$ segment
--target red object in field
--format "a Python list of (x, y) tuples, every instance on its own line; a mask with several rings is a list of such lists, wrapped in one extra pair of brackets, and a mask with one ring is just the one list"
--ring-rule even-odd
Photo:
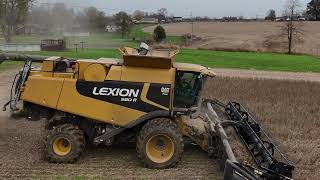
[(66, 45), (65, 40), (60, 39), (56, 40), (52, 39), (46, 39), (41, 41), (41, 51), (64, 51), (66, 49)]

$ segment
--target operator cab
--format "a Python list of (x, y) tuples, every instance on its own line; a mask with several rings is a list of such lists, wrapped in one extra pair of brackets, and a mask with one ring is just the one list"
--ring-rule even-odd
[(205, 77), (201, 73), (195, 72), (190, 72), (178, 71), (176, 74), (175, 88), (174, 95), (174, 107), (185, 108), (189, 108), (197, 105), (201, 95), (201, 91), (204, 83)]
[(191, 108), (189, 107), (197, 106), (199, 101), (201, 98), (202, 94), (202, 90), (205, 83), (206, 77), (212, 77), (216, 75), (211, 71), (211, 70), (200, 65), (181, 63), (174, 63), (174, 65), (173, 65), (177, 70), (175, 81), (174, 100), (174, 107), (183, 108)]

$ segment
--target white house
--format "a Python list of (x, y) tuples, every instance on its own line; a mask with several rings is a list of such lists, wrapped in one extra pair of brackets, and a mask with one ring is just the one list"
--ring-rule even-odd
[(158, 19), (156, 18), (144, 18), (142, 19), (136, 23), (140, 23), (141, 25), (141, 23), (150, 24), (155, 24), (159, 23)]
[(105, 27), (105, 31), (108, 32), (114, 32), (118, 31), (119, 28), (117, 26), (113, 25), (108, 25)]
[(176, 22), (182, 22), (183, 20), (183, 18), (181, 17), (173, 17), (173, 20)]

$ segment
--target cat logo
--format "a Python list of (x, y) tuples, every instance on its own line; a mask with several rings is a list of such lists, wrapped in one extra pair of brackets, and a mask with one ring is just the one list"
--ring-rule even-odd
[(168, 96), (170, 92), (170, 88), (164, 87), (162, 87), (161, 90), (162, 95), (164, 96)]

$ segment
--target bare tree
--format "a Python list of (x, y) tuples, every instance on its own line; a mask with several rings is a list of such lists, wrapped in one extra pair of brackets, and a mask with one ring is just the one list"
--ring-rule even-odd
[(119, 33), (121, 33), (123, 39), (124, 37), (124, 36), (128, 34), (131, 28), (132, 24), (132, 20), (130, 16), (125, 12), (122, 11), (120, 12), (115, 15), (114, 16), (114, 22), (115, 24), (118, 28)]
[(166, 20), (166, 19), (168, 15), (168, 10), (165, 8), (162, 8), (158, 9), (158, 11), (156, 15), (158, 20), (161, 21), (162, 20)]
[(320, 21), (320, 0), (312, 0), (308, 3), (307, 8), (306, 15), (307, 13), (307, 15), (311, 20)]
[(26, 19), (28, 11), (32, 5), (33, 0), (0, 0), (0, 25), (3, 36), (4, 35), (6, 43), (10, 43), (13, 32), (19, 23), (23, 22)]
[(292, 52), (293, 47), (295, 43), (298, 43), (302, 41), (303, 30), (302, 29), (303, 23), (299, 21), (298, 20), (298, 19), (300, 12), (299, 13), (300, 4), (299, 0), (287, 0), (286, 8), (285, 9), (284, 13), (285, 17), (287, 17), (286, 21), (283, 25), (282, 29), (283, 35), (287, 36), (288, 48), (288, 54), (291, 54)]
[(84, 10), (85, 19), (87, 24), (88, 24), (88, 29), (90, 29), (92, 31), (101, 31), (105, 29), (106, 23), (106, 16), (104, 12), (100, 11), (95, 7), (89, 7)]
[(276, 16), (276, 11), (274, 9), (270, 9), (268, 12), (266, 18), (265, 16), (265, 20), (275, 21), (277, 17)]
[(168, 13), (168, 10), (165, 8), (161, 8), (159, 9), (158, 10), (158, 14), (163, 15), (161, 16), (167, 17)]
[(132, 16), (134, 20), (141, 21), (139, 20), (143, 19), (145, 13), (144, 12), (140, 10), (136, 10), (136, 12), (135, 10)]
[(45, 4), (44, 4), (37, 7), (32, 7), (32, 8), (29, 14), (28, 21), (29, 22), (33, 24), (36, 24), (42, 27), (44, 27), (50, 29), (53, 27), (54, 23), (52, 15), (50, 6)]
[(69, 9), (67, 5), (59, 2), (54, 4), (51, 9), (51, 14), (53, 21), (54, 27), (59, 29), (63, 31), (66, 31), (67, 29), (72, 27), (74, 18), (74, 13), (73, 9)]

